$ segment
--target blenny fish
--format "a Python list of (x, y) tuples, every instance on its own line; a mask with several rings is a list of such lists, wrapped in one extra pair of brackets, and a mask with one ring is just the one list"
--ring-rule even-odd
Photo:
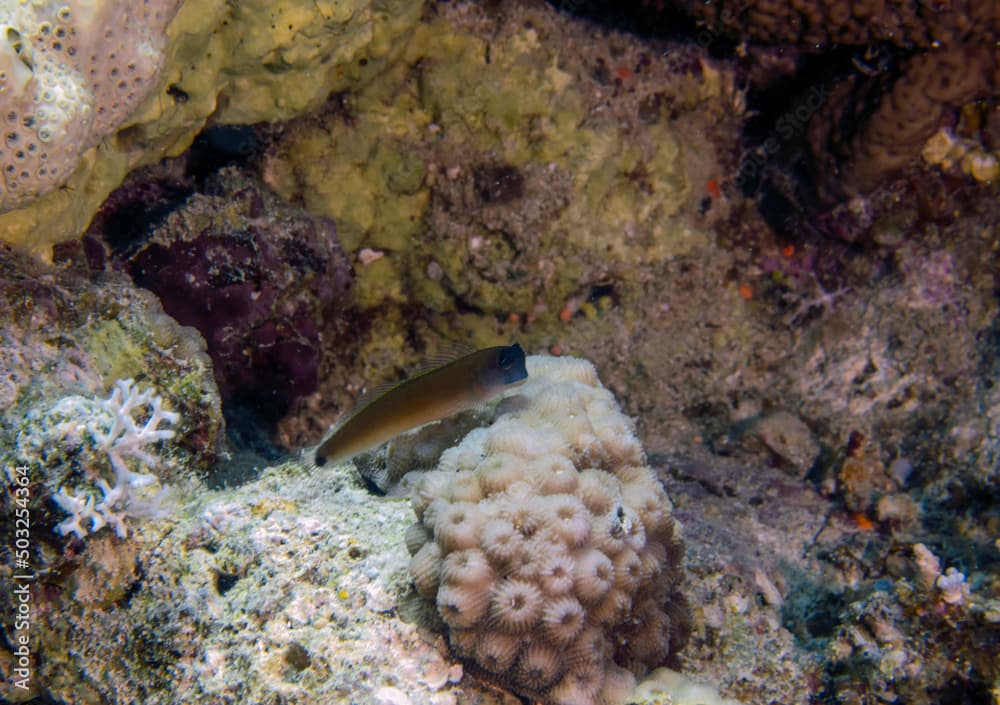
[(378, 446), (400, 434), (474, 407), (491, 399), (527, 378), (525, 354), (520, 344), (498, 346), (475, 351), (441, 364), (427, 368), (400, 382), (377, 390), (367, 396), (333, 428), (314, 450), (313, 461), (316, 466), (347, 459)]

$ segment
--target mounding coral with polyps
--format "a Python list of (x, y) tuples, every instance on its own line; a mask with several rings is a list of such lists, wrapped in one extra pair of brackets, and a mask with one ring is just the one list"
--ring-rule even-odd
[(647, 466), (632, 427), (588, 361), (569, 358), (529, 357), (529, 381), (502, 401), (493, 425), (475, 430), (441, 456), (437, 469), (424, 475), (414, 488), (412, 504), (419, 521), (407, 531), (411, 573), (418, 592), (433, 604), (447, 626), (450, 647), (476, 670), (519, 693), (549, 704), (582, 705), (617, 702), (627, 695), (638, 676), (662, 664), (685, 643), (688, 629), (687, 607), (679, 592), (681, 548), (667, 495)]
[(85, 152), (115, 131), (155, 87), (167, 39), (165, 31), (180, 5), (179, 0), (146, 1), (134, 3), (48, 2), (0, 1), (0, 104), (3, 138), (0, 142), (0, 212), (21, 206), (67, 182)]

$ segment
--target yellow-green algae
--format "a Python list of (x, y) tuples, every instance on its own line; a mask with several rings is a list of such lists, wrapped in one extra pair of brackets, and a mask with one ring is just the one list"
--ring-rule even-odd
[[(269, 183), (288, 199), (300, 199), (309, 210), (332, 217), (348, 252), (365, 247), (386, 252), (386, 258), (358, 269), (357, 297), (362, 309), (401, 299), (400, 279), (413, 299), (429, 311), (455, 311), (455, 296), (483, 312), (501, 314), (536, 310), (544, 302), (552, 316), (578, 288), (582, 278), (599, 266), (622, 267), (654, 263), (688, 252), (700, 236), (676, 216), (689, 193), (679, 141), (663, 122), (630, 129), (594, 112), (577, 86), (581, 65), (563, 68), (558, 52), (529, 27), (487, 42), (440, 19), (417, 26), (398, 64), (348, 99), (349, 118), (312, 121), (293, 131), (271, 155), (265, 172)], [(567, 184), (563, 207), (554, 208), (540, 231), (530, 233), (531, 245), (522, 267), (478, 277), (471, 261), (469, 238), (451, 239), (428, 224), (428, 210), (443, 182), (478, 163), (501, 164)], [(515, 259), (511, 244), (484, 229), (482, 259), (502, 267)], [(538, 271), (543, 253), (559, 253), (554, 275), (542, 281)]]
[(357, 87), (377, 76), (405, 45), (405, 38), (419, 18), (424, 4), (418, 0), (291, 0), (230, 3), (223, 0), (187, 0), (168, 29), (169, 45), (158, 87), (115, 136), (85, 153), (78, 168), (66, 185), (24, 208), (0, 214), (0, 238), (48, 257), (52, 245), (79, 236), (101, 203), (131, 169), (182, 153), (210, 118), (215, 123), (234, 124), (286, 120), (320, 106), (330, 93)]
[(87, 353), (94, 359), (97, 371), (103, 379), (113, 380), (134, 378), (144, 372), (146, 367), (144, 359), (148, 350), (148, 341), (135, 341), (135, 332), (126, 330), (118, 320), (105, 320), (90, 328), (90, 334), (84, 341)]

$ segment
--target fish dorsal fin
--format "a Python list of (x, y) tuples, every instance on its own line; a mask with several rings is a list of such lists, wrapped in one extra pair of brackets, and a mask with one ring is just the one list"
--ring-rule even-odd
[(364, 392), (357, 400), (352, 410), (358, 409), (365, 406), (373, 400), (381, 396), (395, 388), (408, 379), (408, 377), (404, 377), (394, 381), (384, 382)]
[(324, 440), (330, 438), (358, 413), (379, 397), (387, 393), (405, 381), (405, 378), (399, 380), (382, 383), (366, 391), (358, 397), (354, 405), (341, 414), (337, 421), (332, 424), (324, 435)]
[(409, 380), (440, 368), (472, 353), (477, 352), (477, 348), (467, 343), (457, 341), (448, 343), (437, 352), (426, 359), (406, 376), (396, 380), (382, 383), (364, 392), (350, 409), (345, 412), (331, 427), (327, 433), (326, 437), (330, 437), (359, 412), (375, 400)]
[(413, 378), (442, 367), (470, 354), (477, 352), (477, 348), (469, 343), (462, 341), (450, 341), (445, 343), (435, 352), (427, 357), (413, 369), (408, 378)]

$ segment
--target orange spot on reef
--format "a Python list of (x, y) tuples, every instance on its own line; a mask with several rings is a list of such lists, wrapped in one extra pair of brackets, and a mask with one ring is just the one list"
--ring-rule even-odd
[(781, 254), (786, 258), (791, 258), (795, 253), (795, 247), (793, 244), (789, 244), (782, 247)]
[(753, 291), (751, 286), (746, 283), (741, 283), (738, 288), (738, 293), (744, 300), (749, 301), (753, 298)]
[(562, 355), (562, 348), (558, 344), (554, 344), (549, 348), (549, 352), (554, 356), (558, 356)]
[(512, 324), (518, 324), (520, 321), (520, 315), (515, 312), (511, 312), (508, 317), (508, 321)]
[(559, 320), (564, 323), (568, 323), (573, 316), (573, 312), (568, 305), (563, 307), (559, 314)]
[(714, 178), (710, 178), (706, 181), (705, 188), (706, 192), (713, 198), (721, 198), (722, 194), (719, 184)]
[(852, 517), (858, 528), (863, 531), (870, 531), (874, 530), (875, 526), (874, 522), (872, 520), (862, 513), (858, 512), (853, 514)]
[(629, 80), (633, 77), (633, 73), (631, 69), (626, 66), (620, 66), (616, 68), (616, 76), (623, 81)]

